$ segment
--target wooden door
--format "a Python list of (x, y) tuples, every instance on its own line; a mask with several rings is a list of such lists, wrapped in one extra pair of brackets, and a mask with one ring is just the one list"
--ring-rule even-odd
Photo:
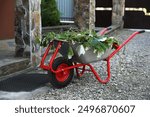
[(0, 0), (0, 39), (7, 39), (14, 38), (14, 27), (15, 11), (15, 0)]

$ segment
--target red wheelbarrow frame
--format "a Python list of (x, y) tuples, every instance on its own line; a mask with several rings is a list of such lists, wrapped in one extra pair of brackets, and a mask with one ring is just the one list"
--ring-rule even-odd
[[(88, 71), (93, 72), (93, 73), (98, 81), (101, 83), (105, 84), (110, 81), (111, 74), (110, 69), (110, 60), (115, 54), (119, 52), (122, 47), (124, 46), (136, 36), (138, 34), (146, 32), (144, 31), (139, 31), (135, 32), (128, 37), (121, 45), (115, 45), (115, 49), (105, 60), (107, 63), (107, 78), (103, 79), (105, 80), (101, 79), (101, 78), (98, 74), (94, 68), (91, 64), (87, 64), (77, 63), (74, 62), (74, 65), (58, 70), (54, 70), (52, 67), (52, 66), (57, 54), (58, 54), (59, 50), (61, 47), (63, 42), (61, 41), (59, 41), (55, 50), (52, 56), (48, 65), (44, 65), (46, 64), (44, 62), (50, 50), (52, 45), (53, 45), (53, 41), (52, 43), (51, 41), (47, 48), (43, 56), (40, 64), (40, 68), (41, 68), (45, 70), (49, 70), (56, 74), (57, 74), (61, 72), (65, 72), (63, 71), (73, 69), (75, 68), (76, 70), (77, 76), (81, 77), (84, 73), (86, 71)], [(100, 35), (104, 35), (107, 31), (111, 29), (112, 28), (104, 28), (100, 33)], [(85, 69), (86, 67), (87, 66), (91, 69)], [(80, 73), (79, 70), (79, 69), (81, 69)], [(83, 68), (80, 68), (81, 67)]]

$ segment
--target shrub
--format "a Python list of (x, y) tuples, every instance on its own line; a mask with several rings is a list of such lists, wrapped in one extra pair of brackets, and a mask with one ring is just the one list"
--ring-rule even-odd
[(42, 22), (42, 26), (54, 26), (59, 24), (60, 20), (60, 14), (57, 8), (56, 1), (54, 0), (42, 0), (41, 3), (41, 8)]

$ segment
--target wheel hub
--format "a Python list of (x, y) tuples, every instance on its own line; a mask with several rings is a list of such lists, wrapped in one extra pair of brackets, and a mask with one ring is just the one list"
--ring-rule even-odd
[[(70, 72), (70, 70), (64, 70), (64, 71), (57, 73), (56, 74), (56, 78), (59, 82), (63, 82), (66, 81), (69, 76)], [(62, 70), (67, 67), (68, 67), (68, 65), (64, 63), (60, 64), (57, 68), (57, 70)]]

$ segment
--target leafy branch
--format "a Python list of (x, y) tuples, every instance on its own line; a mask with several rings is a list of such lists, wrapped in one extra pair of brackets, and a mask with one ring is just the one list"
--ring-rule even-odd
[[(84, 46), (84, 51), (85, 51), (91, 48), (95, 51), (93, 52), (98, 54), (97, 55), (101, 53), (103, 53), (109, 48), (113, 48), (113, 45), (114, 43), (119, 44), (118, 40), (113, 37), (101, 36), (97, 35), (97, 33), (95, 31), (91, 32), (87, 31), (89, 30), (81, 31), (81, 32), (69, 30), (69, 31), (64, 32), (57, 34), (53, 32), (49, 32), (43, 39), (41, 43), (41, 46), (45, 46), (44, 47), (48, 45), (50, 41), (57, 40), (66, 41), (71, 44), (79, 43), (79, 44), (83, 46), (82, 49), (82, 51)], [(73, 56), (73, 52), (71, 48), (69, 48), (69, 52), (68, 55)], [(81, 49), (77, 50), (80, 51), (80, 50)]]

